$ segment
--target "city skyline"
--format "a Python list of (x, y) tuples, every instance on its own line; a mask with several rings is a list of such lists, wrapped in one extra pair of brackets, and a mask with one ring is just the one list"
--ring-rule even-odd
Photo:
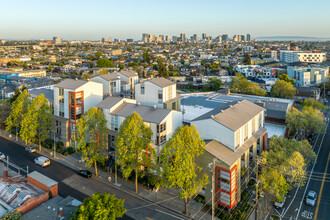
[(170, 0), (165, 4), (160, 5), (148, 0), (137, 2), (129, 0), (125, 2), (115, 2), (101, 0), (97, 2), (77, 1), (65, 1), (61, 0), (51, 5), (39, 0), (28, 2), (19, 0), (14, 3), (7, 1), (2, 3), (2, 7), (6, 9), (0, 16), (0, 21), (6, 21), (1, 24), (1, 30), (0, 39), (26, 40), (33, 39), (50, 39), (54, 36), (58, 36), (66, 40), (99, 40), (103, 37), (124, 39), (131, 38), (138, 41), (143, 33), (151, 33), (157, 35), (179, 36), (180, 33), (184, 33), (188, 36), (205, 33), (209, 36), (215, 37), (221, 34), (227, 34), (231, 37), (236, 34), (244, 34), (251, 33), (253, 37), (276, 36), (296, 36), (330, 38), (330, 30), (325, 28), (330, 21), (330, 17), (325, 10), (330, 7), (330, 1), (321, 1), (316, 5), (308, 1), (280, 1), (275, 5), (258, 0), (234, 2), (208, 1), (209, 5), (198, 1), (174, 1)]

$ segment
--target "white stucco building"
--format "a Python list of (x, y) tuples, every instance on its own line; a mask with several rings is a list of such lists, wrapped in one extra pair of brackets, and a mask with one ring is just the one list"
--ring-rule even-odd
[(298, 67), (288, 66), (287, 69), (287, 73), (290, 78), (295, 80), (295, 85), (298, 86), (308, 86), (325, 82), (329, 81), (328, 80), (329, 72), (329, 68), (328, 66), (320, 67), (306, 66), (308, 67)]
[(326, 55), (325, 53), (317, 52), (311, 52), (293, 51), (280, 51), (280, 61), (287, 63), (301, 62), (314, 63), (320, 63), (326, 61)]
[(95, 106), (102, 101), (103, 97), (103, 85), (100, 83), (90, 81), (66, 79), (59, 83), (54, 86), (54, 127), (57, 132), (56, 136), (58, 136), (65, 146), (69, 146), (72, 135), (75, 129), (76, 123), (85, 112), (89, 109)]

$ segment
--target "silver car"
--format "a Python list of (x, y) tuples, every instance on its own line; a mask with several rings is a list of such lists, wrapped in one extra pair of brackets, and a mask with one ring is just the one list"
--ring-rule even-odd
[(306, 200), (306, 204), (311, 206), (315, 206), (315, 203), (317, 199), (317, 195), (316, 192), (310, 190), (307, 195)]
[(282, 208), (283, 208), (284, 205), (286, 200), (286, 196), (284, 196), (284, 198), (282, 202), (279, 202), (278, 200), (274, 202), (274, 204), (275, 208), (279, 208), (277, 209)]

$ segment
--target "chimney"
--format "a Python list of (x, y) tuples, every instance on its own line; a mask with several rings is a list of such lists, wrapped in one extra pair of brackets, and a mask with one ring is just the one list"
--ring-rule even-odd
[(214, 119), (214, 115), (211, 115), (211, 118)]
[(8, 170), (5, 170), (4, 172), (4, 176), (8, 177), (9, 175), (9, 174)]
[(137, 104), (137, 106), (140, 106), (141, 105), (139, 101)]
[(61, 206), (59, 209), (59, 215), (61, 219), (63, 216), (63, 208)]
[(156, 109), (156, 105), (154, 105), (153, 108)]

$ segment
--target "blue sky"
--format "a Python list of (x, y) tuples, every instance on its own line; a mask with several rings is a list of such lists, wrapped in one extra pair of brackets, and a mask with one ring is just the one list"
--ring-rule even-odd
[(155, 34), (178, 35), (183, 32), (188, 36), (196, 32), (200, 37), (203, 32), (213, 36), (226, 33), (230, 35), (250, 33), (254, 36), (297, 36), (330, 37), (330, 0), (234, 0), (165, 0), (161, 1), (153, 0), (129, 0), (123, 1), (101, 0), (0, 0), (0, 39), (49, 39), (53, 36), (59, 36), (67, 40), (88, 40), (92, 40), (111, 37), (124, 39), (129, 38), (140, 39), (143, 32)]

